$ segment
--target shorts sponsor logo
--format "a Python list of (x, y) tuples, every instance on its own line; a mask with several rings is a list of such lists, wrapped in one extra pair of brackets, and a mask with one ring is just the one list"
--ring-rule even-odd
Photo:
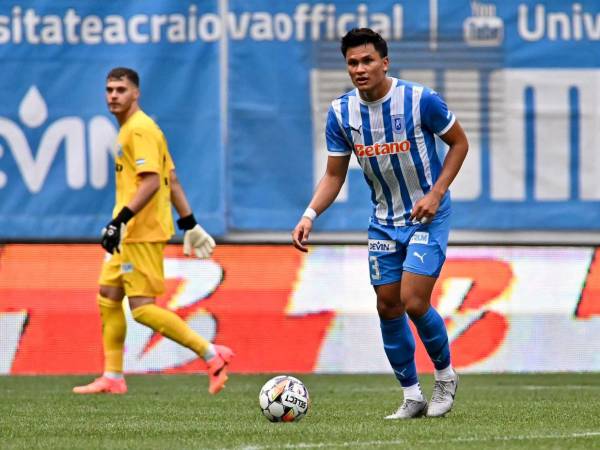
[(132, 273), (134, 269), (134, 267), (132, 263), (124, 263), (122, 264), (121, 265), (121, 273), (125, 274), (126, 273)]
[(413, 255), (416, 257), (420, 260), (423, 265), (424, 263), (424, 257), (428, 254), (426, 253), (420, 254), (414, 250)]
[(143, 165), (145, 163), (145, 159), (137, 159), (135, 162), (137, 166)]
[(415, 232), (411, 238), (408, 245), (413, 244), (422, 244), (427, 245), (428, 243), (429, 237), (429, 233), (420, 231), (421, 232)]
[(384, 144), (376, 143), (372, 145), (355, 144), (354, 147), (355, 153), (357, 157), (370, 157), (382, 155), (405, 153), (410, 151), (410, 142), (407, 140), (399, 142), (383, 143)]
[(371, 252), (396, 252), (396, 242), (392, 240), (376, 240), (368, 239), (368, 250)]

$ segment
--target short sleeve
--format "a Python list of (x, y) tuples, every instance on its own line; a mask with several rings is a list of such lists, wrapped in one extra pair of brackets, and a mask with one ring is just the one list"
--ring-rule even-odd
[(438, 135), (443, 135), (451, 128), (455, 121), (455, 116), (448, 108), (446, 103), (437, 92), (426, 88), (423, 92), (421, 100), (421, 121), (429, 130)]
[(326, 128), (326, 142), (328, 151), (330, 155), (337, 156), (347, 155), (351, 154), (352, 150), (346, 136), (345, 136), (344, 132), (340, 126), (334, 109), (330, 106), (327, 117)]
[(175, 169), (175, 165), (173, 160), (167, 148), (167, 150), (165, 156), (165, 168), (167, 172), (167, 173)]
[(133, 153), (134, 153), (136, 173), (152, 172), (159, 173), (161, 172), (159, 144), (154, 137), (149, 131), (142, 128), (131, 130), (132, 135)]

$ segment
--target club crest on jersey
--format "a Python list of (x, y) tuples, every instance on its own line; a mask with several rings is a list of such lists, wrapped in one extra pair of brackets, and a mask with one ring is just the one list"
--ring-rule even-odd
[(134, 269), (134, 267), (132, 263), (128, 263), (122, 263), (121, 266), (121, 273), (123, 274), (132, 273)]
[(393, 132), (396, 133), (401, 133), (405, 131), (405, 120), (404, 115), (393, 115), (391, 116), (392, 120), (392, 124)]

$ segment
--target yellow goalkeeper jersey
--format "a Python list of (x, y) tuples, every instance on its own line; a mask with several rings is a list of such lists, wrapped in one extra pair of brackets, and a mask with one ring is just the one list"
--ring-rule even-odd
[(128, 222), (124, 242), (159, 242), (169, 240), (174, 231), (170, 197), (171, 193), (170, 184), (170, 171), (175, 168), (164, 135), (156, 123), (140, 109), (132, 115), (121, 127), (119, 132), (115, 157), (116, 203), (113, 212), (113, 218), (131, 200), (137, 190), (140, 181), (138, 174), (146, 172), (158, 173), (160, 177), (160, 187), (147, 204)]

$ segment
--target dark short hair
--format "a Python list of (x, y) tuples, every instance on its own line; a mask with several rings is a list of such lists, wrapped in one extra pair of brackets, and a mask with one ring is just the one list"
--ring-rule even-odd
[(111, 79), (115, 79), (119, 80), (123, 78), (127, 78), (131, 82), (137, 87), (139, 87), (139, 77), (138, 73), (134, 70), (129, 68), (121, 67), (111, 69), (107, 76), (107, 80)]
[(369, 28), (354, 28), (349, 31), (346, 34), (341, 40), (341, 51), (345, 59), (348, 49), (371, 43), (382, 58), (386, 57), (388, 54), (387, 42), (382, 38), (380, 34)]

